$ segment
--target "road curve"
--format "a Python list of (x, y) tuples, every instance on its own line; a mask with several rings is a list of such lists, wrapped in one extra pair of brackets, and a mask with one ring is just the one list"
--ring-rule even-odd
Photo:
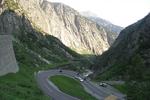
[[(36, 79), (38, 84), (40, 88), (45, 94), (49, 96), (54, 100), (79, 100), (78, 98), (71, 96), (60, 91), (52, 82), (47, 79), (50, 77), (56, 75), (64, 75), (69, 77), (74, 78), (74, 76), (77, 76), (77, 73), (73, 71), (65, 70), (61, 71), (63, 72), (58, 72), (60, 71), (56, 69), (52, 70), (44, 71), (40, 71), (37, 73), (35, 73)], [(122, 95), (122, 94), (115, 91), (115, 92), (112, 90), (106, 89), (108, 88), (100, 87), (98, 86), (91, 82), (92, 81), (87, 80), (80, 83), (84, 86), (84, 87), (87, 92), (94, 96), (99, 100), (103, 100), (107, 97), (113, 94), (114, 96), (118, 97), (118, 100), (125, 100), (123, 99), (124, 95)], [(82, 77), (81, 75), (80, 77)]]

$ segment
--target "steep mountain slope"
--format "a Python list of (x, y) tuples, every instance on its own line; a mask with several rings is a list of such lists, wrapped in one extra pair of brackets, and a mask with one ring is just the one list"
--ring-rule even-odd
[(93, 67), (97, 75), (97, 77), (96, 78), (100, 80), (123, 80), (127, 81), (128, 91), (127, 90), (128, 99), (131, 100), (149, 100), (150, 96), (149, 97), (150, 91), (149, 93), (150, 87), (150, 43), (149, 45), (150, 39), (150, 15), (149, 13), (146, 17), (134, 24), (126, 28), (122, 31), (121, 32), (119, 36), (115, 42), (110, 48), (110, 49), (103, 54), (102, 55), (102, 56), (97, 57), (97, 61), (95, 63), (94, 67)]
[(122, 29), (123, 31), (123, 28), (119, 26), (112, 24), (112, 23), (101, 18), (96, 16), (97, 15), (90, 13), (92, 12), (86, 11), (88, 12), (81, 12), (82, 15), (95, 22), (101, 26), (104, 27), (105, 30), (107, 30), (107, 36), (109, 44), (111, 45), (115, 40), (118, 36), (121, 31)]
[(90, 13), (92, 12), (87, 11), (85, 12), (81, 12), (82, 15), (92, 20), (102, 26), (115, 33), (119, 34), (123, 28), (124, 27), (122, 27), (115, 25), (108, 21), (97, 16), (97, 15)]
[[(37, 85), (35, 78), (35, 74), (40, 70), (44, 70), (49, 69), (55, 66), (58, 66), (58, 64), (67, 64), (74, 59), (80, 57), (80, 55), (71, 50), (67, 47), (58, 39), (50, 35), (43, 35), (47, 33), (45, 33), (40, 30), (40, 28), (36, 27), (29, 19), (28, 21), (28, 17), (25, 13), (24, 14), (22, 9), (20, 9), (16, 2), (12, 0), (5, 0), (5, 1), (2, 5), (1, 3), (0, 14), (0, 36), (3, 35), (13, 36), (13, 42), (14, 50), (18, 65), (19, 65), (19, 71), (16, 73), (10, 73), (4, 76), (0, 76), (0, 99), (3, 100), (49, 100), (50, 98), (44, 95), (40, 90)], [(0, 68), (12, 72), (16, 68), (12, 69), (11, 69), (13, 65), (12, 63), (11, 67), (7, 67), (0, 62)], [(0, 56), (2, 57), (4, 53), (0, 51)], [(3, 42), (3, 47), (7, 46), (8, 45)], [(10, 56), (5, 55), (5, 57), (9, 57)], [(4, 60), (8, 61), (10, 60), (6, 59)]]
[[(14, 37), (13, 42), (18, 45), (23, 46), (25, 47), (27, 52), (28, 52), (32, 55), (33, 55), (38, 59), (42, 61), (42, 62), (46, 64), (53, 63), (51, 60), (55, 62), (55, 61), (57, 62), (69, 59), (73, 59), (73, 55), (70, 53), (76, 54), (68, 48), (63, 45), (58, 39), (54, 37), (49, 35), (45, 35), (36, 29), (32, 28), (32, 27), (29, 20), (28, 19), (27, 20), (25, 15), (20, 15), (20, 17), (17, 13), (13, 13), (15, 12), (9, 10), (5, 10), (0, 17), (0, 30), (1, 34), (9, 35), (13, 35)], [(34, 58), (36, 64), (38, 65), (39, 61), (38, 63)], [(63, 58), (65, 59), (62, 59)]]
[(38, 27), (43, 31), (46, 33), (44, 34), (49, 34), (54, 36), (61, 40), (65, 45), (80, 53), (85, 54), (93, 53), (96, 54), (100, 54), (102, 53), (109, 48), (109, 45), (107, 39), (107, 33), (105, 29), (94, 22), (89, 20), (86, 18), (82, 16), (75, 10), (63, 4), (57, 3), (51, 3), (44, 0), (45, 1), (39, 0), (18, 0), (18, 4), (19, 6), (28, 17), (31, 22)]
[(102, 56), (99, 57), (99, 65), (102, 67), (98, 67), (96, 68), (106, 67), (113, 66), (111, 65), (122, 63), (120, 64), (124, 64), (128, 63), (129, 60), (136, 55), (140, 55), (140, 57), (144, 60), (144, 64), (147, 66), (149, 66), (149, 56), (150, 58), (148, 51), (149, 53), (149, 44), (150, 38), (149, 40), (149, 35), (150, 29), (149, 31), (150, 19), (150, 15), (147, 15), (145, 18), (130, 26), (126, 28), (121, 32), (119, 36), (115, 42), (110, 48), (109, 50), (105, 52)]
[(99, 25), (104, 27), (107, 31), (107, 36), (109, 44), (112, 45), (116, 39), (123, 28), (119, 26), (113, 24), (105, 20), (98, 17), (94, 17), (90, 16), (92, 17), (87, 17), (93, 21), (98, 23)]

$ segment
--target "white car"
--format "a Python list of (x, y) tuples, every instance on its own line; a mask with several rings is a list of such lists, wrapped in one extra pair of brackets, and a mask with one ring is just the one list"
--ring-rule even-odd
[(77, 79), (81, 82), (85, 81), (80, 77), (78, 76), (75, 76), (75, 79)]

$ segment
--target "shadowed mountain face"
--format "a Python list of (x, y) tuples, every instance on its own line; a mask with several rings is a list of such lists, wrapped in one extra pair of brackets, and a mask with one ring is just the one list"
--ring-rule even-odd
[(30, 1), (26, 0), (18, 0), (19, 9), (23, 9), (22, 10), (21, 12), (25, 12), (23, 13), (28, 16), (29, 19), (32, 23), (33, 24), (38, 27), (47, 34), (53, 35), (54, 36), (61, 40), (65, 45), (71, 48), (79, 53), (84, 54), (101, 54), (109, 48), (109, 45), (107, 37), (107, 30), (105, 30), (105, 29), (94, 22), (82, 16), (75, 10), (63, 4), (57, 3), (51, 3), (44, 0), (34, 0)]
[(133, 24), (126, 28), (122, 31), (121, 32), (119, 36), (114, 43), (110, 48), (110, 49), (97, 58), (93, 67), (93, 68), (95, 71), (95, 79), (100, 80), (123, 80), (127, 82), (124, 85), (126, 88), (127, 99), (130, 100), (149, 100), (150, 96), (149, 97), (150, 91), (150, 15), (149, 13), (146, 17), (134, 24)]
[[(126, 28), (122, 31), (121, 32), (119, 36), (114, 43), (110, 48), (110, 49), (103, 54), (102, 55), (102, 56), (97, 57), (96, 63), (94, 67), (94, 70), (98, 73), (99, 73), (103, 70), (111, 67), (114, 68), (113, 66), (117, 66), (118, 69), (120, 69), (120, 75), (126, 76), (128, 75), (132, 77), (133, 76), (129, 74), (129, 71), (134, 70), (132, 69), (133, 67), (135, 71), (131, 72), (134, 73), (137, 75), (144, 76), (147, 76), (142, 74), (146, 74), (148, 70), (150, 70), (149, 65), (150, 67), (150, 43), (149, 45), (150, 39), (150, 14), (144, 18), (136, 23)], [(140, 71), (139, 73), (135, 73), (138, 71)], [(144, 79), (144, 77), (143, 78), (140, 79)], [(119, 66), (121, 67), (118, 67)]]

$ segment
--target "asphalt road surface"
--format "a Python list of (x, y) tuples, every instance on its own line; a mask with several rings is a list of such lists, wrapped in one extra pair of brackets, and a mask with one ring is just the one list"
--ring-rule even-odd
[[(49, 80), (47, 79), (50, 77), (56, 75), (62, 75), (67, 76), (73, 78), (76, 76), (79, 76), (76, 72), (67, 70), (62, 70), (62, 72), (58, 72), (60, 71), (56, 69), (56, 70), (40, 71), (37, 73), (35, 73), (37, 82), (40, 88), (44, 93), (52, 98), (52, 100), (79, 100), (78, 98), (71, 96), (62, 92)], [(87, 92), (94, 96), (99, 100), (105, 100), (105, 98), (111, 95), (113, 95), (117, 97), (118, 99), (116, 100), (125, 100), (124, 97), (126, 96), (120, 93), (110, 86), (104, 87), (99, 86), (95, 84), (88, 79), (87, 80), (80, 82), (83, 86)], [(82, 76), (79, 77), (83, 78)]]

